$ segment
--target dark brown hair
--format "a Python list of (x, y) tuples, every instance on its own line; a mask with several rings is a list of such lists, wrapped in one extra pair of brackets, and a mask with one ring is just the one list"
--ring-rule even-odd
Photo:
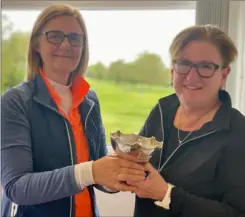
[(223, 66), (226, 67), (230, 65), (236, 58), (238, 53), (235, 45), (231, 39), (226, 33), (216, 26), (214, 25), (196, 25), (187, 28), (183, 30), (179, 33), (176, 36), (173, 40), (171, 45), (169, 51), (171, 58), (172, 61), (179, 57), (180, 53), (184, 49), (186, 45), (192, 41), (203, 40), (211, 43), (215, 45), (219, 51), (223, 59)]

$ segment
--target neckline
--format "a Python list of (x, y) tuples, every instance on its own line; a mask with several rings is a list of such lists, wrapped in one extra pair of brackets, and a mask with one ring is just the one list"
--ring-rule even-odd
[(66, 89), (70, 88), (72, 85), (72, 83), (71, 83), (68, 85), (63, 85), (58, 83), (47, 77), (46, 77), (48, 81), (49, 81), (51, 85), (57, 87), (57, 88)]
[[(205, 123), (204, 123), (201, 128), (198, 129), (193, 131), (193, 133), (198, 132), (196, 131), (201, 131), (201, 130), (210, 128), (211, 125), (213, 121), (209, 121)], [(191, 131), (186, 130), (182, 130), (178, 128), (173, 124), (173, 127), (177, 130), (178, 130), (182, 133), (190, 133)]]

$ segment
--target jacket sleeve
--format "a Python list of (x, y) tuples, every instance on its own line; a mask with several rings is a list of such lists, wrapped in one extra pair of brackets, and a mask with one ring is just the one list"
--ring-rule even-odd
[(181, 213), (180, 217), (245, 217), (245, 171), (244, 167), (245, 163), (245, 137), (243, 140), (241, 136), (237, 135), (237, 139), (233, 141), (232, 145), (226, 147), (220, 160), (220, 163), (217, 168), (217, 175), (216, 181), (214, 185), (214, 189), (222, 194), (221, 202), (216, 201), (203, 198), (193, 195), (189, 193), (183, 189), (177, 187), (172, 190), (171, 198), (170, 211), (174, 214)]
[(2, 97), (1, 102), (2, 109), (1, 116), (2, 131), (1, 140), (1, 180), (3, 188), (8, 198), (13, 202), (19, 205), (29, 205), (43, 203), (74, 195), (80, 191), (76, 183), (74, 176), (74, 166), (69, 166), (51, 171), (34, 173), (33, 168), (32, 147), (31, 134), (31, 128), (28, 117), (27, 100), (22, 98), (27, 98), (26, 93), (21, 90), (16, 88), (8, 90)]

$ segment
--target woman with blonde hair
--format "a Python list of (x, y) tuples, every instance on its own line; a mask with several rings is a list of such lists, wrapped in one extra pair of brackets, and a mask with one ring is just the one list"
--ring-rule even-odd
[(104, 129), (101, 118), (98, 98), (84, 78), (89, 59), (87, 31), (82, 17), (78, 10), (68, 5), (58, 4), (46, 8), (38, 17), (33, 28), (29, 45), (28, 58), (27, 81), (6, 91), (2, 97), (2, 108), (1, 117), (2, 125), (1, 150), (2, 163), (1, 180), (3, 188), (2, 211), (2, 217), (16, 216), (21, 217), (86, 217), (99, 216), (96, 204), (93, 186), (102, 190), (115, 191), (132, 191), (136, 188), (127, 185), (122, 181), (139, 181), (145, 179), (145, 174), (143, 166), (136, 163), (107, 154)]
[(174, 39), (170, 47), (170, 53), (172, 61), (171, 71), (173, 86), (176, 93), (160, 99), (149, 115), (142, 129), (140, 134), (147, 137), (155, 136), (160, 141), (164, 141), (162, 150), (158, 150), (154, 153), (151, 163), (146, 165), (149, 174), (146, 180), (138, 182), (128, 182), (133, 186), (137, 187), (137, 193), (134, 217), (236, 217), (245, 216), (245, 118), (239, 111), (232, 107), (230, 96), (223, 88), (230, 72), (230, 65), (234, 60), (237, 54), (237, 49), (229, 37), (221, 30), (215, 26), (208, 25), (192, 26), (181, 31)]

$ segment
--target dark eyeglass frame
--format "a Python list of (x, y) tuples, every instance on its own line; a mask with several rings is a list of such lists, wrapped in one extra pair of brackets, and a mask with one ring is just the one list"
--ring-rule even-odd
[[(84, 46), (86, 38), (85, 37), (83, 34), (73, 33), (65, 34), (64, 32), (57, 30), (52, 30), (48, 31), (45, 31), (41, 33), (41, 34), (46, 36), (46, 40), (51, 43), (54, 44), (59, 44), (63, 43), (63, 40), (64, 42), (65, 38), (67, 38), (69, 42), (72, 46)], [(63, 39), (59, 42), (50, 41), (49, 37), (47, 36), (51, 33), (58, 33), (62, 35), (63, 37)], [(71, 37), (74, 36), (74, 35), (82, 37), (81, 43), (77, 44), (72, 43), (72, 41)]]
[[(189, 74), (189, 73), (193, 67), (195, 68), (198, 75), (203, 78), (209, 78), (213, 77), (213, 76), (217, 70), (223, 69), (227, 68), (225, 66), (219, 65), (215, 63), (211, 62), (205, 62), (207, 61), (196, 63), (194, 63), (189, 60), (185, 59), (177, 59), (173, 61), (173, 67), (176, 73), (178, 74), (185, 75)], [(201, 65), (211, 65), (213, 67), (213, 71), (211, 75), (207, 76), (201, 75), (199, 69)], [(177, 68), (177, 64), (178, 65), (182, 63), (189, 63), (185, 65), (187, 67), (188, 65), (189, 69), (190, 70), (186, 70), (188, 71), (184, 73), (178, 72)]]

